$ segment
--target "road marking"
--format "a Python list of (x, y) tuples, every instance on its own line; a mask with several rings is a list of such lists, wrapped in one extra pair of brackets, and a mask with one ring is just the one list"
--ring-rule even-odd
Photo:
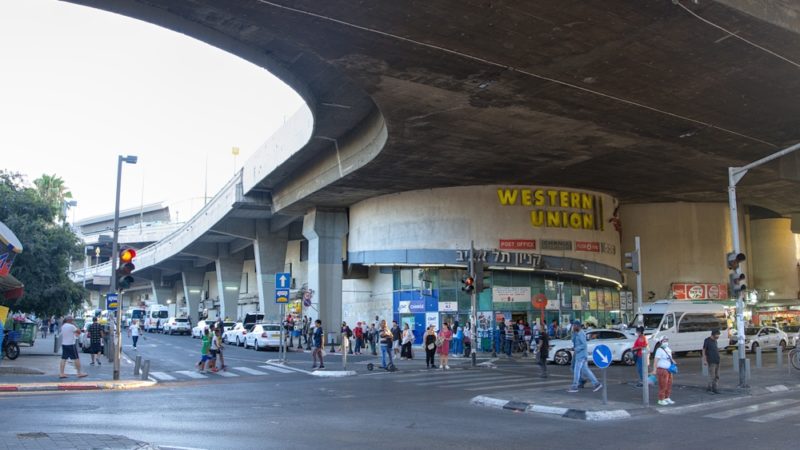
[(232, 367), (232, 369), (236, 370), (252, 375), (268, 375), (268, 373), (247, 367)]
[(310, 371), (305, 370), (281, 364), (273, 363), (269, 361), (266, 361), (267, 364), (270, 365), (284, 369), (289, 370), (296, 372), (312, 375), (312, 372)]
[(527, 378), (520, 375), (513, 375), (508, 376), (487, 378), (481, 377), (475, 377), (468, 379), (440, 380), (436, 381), (415, 383), (419, 386), (429, 386), (440, 385), (455, 384), (462, 386), (478, 383), (480, 384), (487, 383), (491, 383), (499, 381), (506, 382), (523, 380)]
[(696, 410), (708, 410), (732, 403), (737, 403), (748, 399), (744, 398), (734, 398), (732, 399), (726, 399), (722, 400), (696, 404), (677, 407), (671, 407), (667, 409), (656, 409), (659, 413), (668, 415), (679, 414), (686, 412), (693, 412)]
[(263, 366), (258, 366), (258, 367), (273, 371), (280, 373), (295, 373), (295, 371), (287, 369), (280, 367), (269, 365), (261, 365)]
[[(450, 373), (436, 369), (438, 371), (433, 371), (427, 374), (429, 376), (422, 378), (417, 377), (413, 378), (405, 377), (395, 380), (396, 382), (409, 383), (434, 383), (440, 381), (451, 381), (463, 379), (479, 379), (488, 375), (489, 374), (472, 373), (468, 374)], [(499, 376), (516, 376), (505, 374), (503, 375), (497, 374)]]
[(176, 378), (166, 373), (162, 372), (150, 372), (150, 375), (157, 379), (157, 380), (166, 381), (176, 380)]
[(740, 408), (731, 409), (716, 413), (707, 415), (705, 417), (717, 419), (725, 419), (737, 416), (751, 413), (789, 404), (800, 402), (800, 400), (782, 399), (781, 400), (777, 400), (749, 406)]
[(221, 371), (213, 372), (215, 375), (218, 375), (222, 377), (239, 377), (239, 375), (234, 373), (222, 370)]
[(207, 376), (201, 373), (194, 371), (187, 370), (183, 371), (177, 371), (175, 372), (194, 379), (203, 379), (208, 378)]
[(763, 423), (770, 422), (790, 416), (800, 414), (800, 407), (792, 408), (763, 415), (747, 419), (748, 422)]
[(493, 390), (508, 388), (513, 387), (518, 387), (532, 385), (540, 386), (554, 384), (563, 384), (563, 380), (556, 380), (547, 382), (533, 381), (524, 383), (503, 385), (497, 386), (491, 386), (472, 388), (468, 388), (464, 390), (470, 391), (474, 391), (490, 389)]

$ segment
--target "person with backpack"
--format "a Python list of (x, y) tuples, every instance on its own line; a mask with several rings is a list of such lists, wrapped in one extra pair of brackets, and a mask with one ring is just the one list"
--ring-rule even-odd
[[(353, 354), (352, 346), (349, 341), (353, 337), (353, 333), (349, 326), (343, 321), (341, 331), (342, 339), (342, 343), (341, 350), (344, 351), (346, 347), (348, 350), (348, 354)], [(344, 340), (348, 340), (347, 344), (345, 344)]]
[(355, 347), (354, 354), (359, 355), (361, 354), (361, 349), (364, 345), (364, 332), (362, 328), (362, 323), (358, 321), (356, 327), (354, 331), (355, 341)]
[(633, 353), (635, 358), (638, 381), (636, 387), (643, 387), (643, 351), (647, 346), (647, 340), (644, 334), (645, 330), (644, 326), (637, 326), (636, 331), (637, 337), (632, 348)]

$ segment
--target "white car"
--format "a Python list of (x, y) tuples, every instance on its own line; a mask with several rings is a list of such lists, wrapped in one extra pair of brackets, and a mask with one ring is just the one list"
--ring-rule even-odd
[(251, 331), (245, 335), (244, 344), (245, 348), (253, 348), (257, 351), (263, 348), (267, 348), (271, 347), (276, 348), (280, 347), (280, 339), (281, 333), (279, 324), (272, 324), (260, 323), (254, 325)]
[(210, 327), (214, 322), (214, 320), (199, 320), (197, 325), (193, 327), (191, 332), (192, 338), (202, 338), (205, 329)]
[[(764, 327), (745, 327), (745, 350), (749, 352), (755, 352), (757, 348), (768, 349), (776, 349), (780, 347), (785, 350), (789, 344), (790, 340), (786, 333), (775, 327), (769, 326)], [(726, 350), (729, 354), (736, 349), (738, 345), (738, 334), (734, 334), (729, 340), (729, 344)]]
[(187, 318), (182, 318), (170, 317), (167, 321), (163, 326), (162, 331), (165, 334), (171, 334), (169, 335), (178, 334), (189, 334), (191, 331)]
[[(635, 365), (635, 359), (632, 348), (636, 338), (620, 330), (604, 329), (598, 329), (586, 332), (587, 340), (587, 352), (589, 356), (589, 362), (593, 361), (591, 355), (597, 345), (603, 344), (611, 348), (613, 361), (623, 363), (627, 365)], [(571, 339), (556, 339), (550, 341), (550, 348), (548, 356), (548, 360), (560, 365), (570, 365), (573, 355), (573, 345)]]
[(228, 329), (224, 332), (222, 337), (223, 343), (231, 345), (242, 346), (244, 345), (245, 337), (249, 331), (253, 328), (255, 324), (244, 325), (242, 322), (237, 322), (232, 328)]
[(787, 326), (783, 326), (782, 329), (788, 336), (788, 346), (793, 347), (797, 347), (800, 342), (800, 325), (789, 325)]

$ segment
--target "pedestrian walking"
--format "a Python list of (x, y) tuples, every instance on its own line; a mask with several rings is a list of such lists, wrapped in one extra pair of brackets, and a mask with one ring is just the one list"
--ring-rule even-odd
[[(352, 345), (350, 345), (350, 340), (353, 335), (351, 328), (343, 321), (341, 329), (341, 339), (342, 343), (340, 348), (343, 353), (346, 349), (349, 354), (353, 354)], [(345, 340), (348, 342), (345, 345)]]
[(512, 324), (507, 326), (506, 325), (505, 334), (505, 340), (504, 345), (506, 354), (509, 358), (512, 357), (512, 352), (514, 347), (516, 336), (516, 327)]
[[(326, 366), (324, 366), (322, 349), (323, 345), (323, 332), (321, 320), (317, 319), (313, 328), (312, 333), (312, 357), (313, 361), (312, 370), (316, 368), (322, 369)], [(317, 360), (319, 360), (319, 365), (317, 364)]]
[(538, 358), (538, 363), (541, 369), (540, 376), (542, 378), (548, 378), (547, 364), (548, 360), (549, 348), (549, 341), (550, 341), (548, 333), (543, 326), (542, 330), (539, 335), (539, 339), (537, 344)]
[(505, 335), (507, 330), (507, 326), (505, 322), (505, 318), (501, 317), (498, 325), (497, 326), (498, 332), (495, 341), (495, 349), (496, 353), (501, 353), (504, 351), (505, 341)]
[(89, 352), (91, 356), (91, 361), (90, 365), (101, 365), (100, 353), (102, 352), (102, 339), (104, 335), (103, 328), (98, 322), (98, 318), (96, 316), (92, 318), (92, 324), (87, 328), (90, 344)]
[(702, 352), (703, 364), (708, 366), (708, 373), (709, 377), (707, 389), (708, 392), (714, 394), (719, 394), (718, 388), (719, 376), (720, 356), (718, 348), (718, 341), (721, 331), (716, 329), (711, 331), (711, 336), (704, 340)]
[(368, 341), (370, 345), (371, 354), (374, 356), (377, 356), (377, 351), (376, 347), (379, 337), (379, 330), (377, 330), (374, 323), (369, 326), (368, 332)]
[(635, 359), (638, 381), (636, 387), (642, 387), (644, 382), (643, 377), (643, 351), (647, 346), (647, 340), (644, 334), (645, 328), (642, 326), (638, 326), (636, 330), (637, 337), (632, 348)]
[(64, 318), (61, 328), (62, 352), (60, 367), (59, 378), (66, 378), (65, 370), (65, 366), (68, 359), (72, 360), (75, 366), (77, 373), (77, 377), (81, 378), (87, 376), (87, 374), (82, 372), (79, 356), (76, 346), (76, 338), (80, 335), (81, 331), (73, 324), (73, 319), (70, 315)]
[(201, 348), (201, 358), (197, 365), (200, 373), (205, 373), (206, 369), (206, 363), (211, 360), (210, 352), (211, 342), (212, 340), (210, 331), (207, 327), (203, 332)]
[(309, 333), (310, 321), (308, 317), (304, 315), (302, 320), (301, 335), (302, 342), (299, 342), (300, 347), (304, 346), (308, 347), (309, 343)]
[(436, 344), (437, 338), (435, 330), (433, 325), (429, 325), (424, 335), (423, 340), (425, 348), (426, 358), (426, 367), (429, 369), (435, 368), (434, 356), (436, 352)]
[(401, 343), (401, 330), (397, 322), (398, 321), (393, 321), (393, 323), (391, 330), (392, 335), (393, 339), (392, 343), (392, 347), (395, 358), (399, 355)]
[(593, 392), (599, 391), (604, 386), (597, 379), (588, 367), (588, 361), (587, 342), (586, 335), (581, 326), (580, 321), (576, 320), (573, 323), (572, 343), (574, 356), (573, 380), (572, 385), (568, 392), (573, 393), (579, 392), (578, 388), (582, 376), (591, 381), (594, 386)]
[(393, 367), (393, 353), (394, 333), (389, 329), (385, 320), (381, 320), (380, 325), (380, 332), (381, 364), (381, 368), (386, 369)]
[(211, 370), (215, 372), (218, 370), (226, 371), (226, 367), (224, 363), (224, 357), (223, 353), (224, 347), (224, 343), (222, 339), (222, 333), (220, 329), (221, 328), (217, 328), (213, 337), (215, 343), (216, 349), (216, 358), (220, 363), (215, 365), (215, 370)]
[(402, 344), (401, 355), (402, 359), (407, 360), (413, 359), (412, 348), (413, 343), (415, 339), (414, 333), (409, 327), (408, 323), (404, 323), (404, 328), (402, 334)]
[(664, 336), (656, 347), (655, 355), (654, 370), (652, 373), (657, 376), (658, 384), (658, 405), (665, 406), (671, 405), (675, 403), (671, 398), (672, 381), (673, 381), (672, 373), (670, 370), (674, 362), (672, 358), (672, 353), (669, 347), (669, 339)]
[(307, 340), (306, 347), (307, 351), (312, 349), (313, 339), (313, 335), (316, 328), (312, 317), (309, 317), (308, 319)]
[(44, 319), (40, 321), (40, 325), (39, 327), (41, 334), (43, 340), (47, 337), (47, 332), (49, 327), (48, 320)]
[(137, 344), (141, 331), (139, 326), (139, 322), (140, 321), (136, 320), (129, 326), (128, 331), (128, 336), (131, 337), (134, 350), (137, 350)]
[(293, 341), (292, 334), (294, 330), (294, 322), (293, 318), (291, 314), (288, 314), (284, 323), (285, 335), (284, 341), (288, 341), (288, 348), (293, 348)]
[(437, 348), (440, 358), (440, 363), (439, 368), (445, 370), (449, 370), (449, 349), (453, 334), (448, 323), (445, 322), (442, 329), (440, 331), (436, 342)]

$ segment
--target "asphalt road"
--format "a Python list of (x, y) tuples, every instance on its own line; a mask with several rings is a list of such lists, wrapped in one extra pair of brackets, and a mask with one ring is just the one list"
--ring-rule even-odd
[[(263, 371), (262, 375), (231, 368), (235, 376), (210, 375), (199, 379), (180, 376), (182, 371), (191, 371), (199, 353), (200, 342), (189, 337), (148, 335), (137, 352), (152, 360), (152, 370), (176, 377), (148, 390), (122, 392), (108, 391), (0, 396), (4, 421), (1, 434), (30, 432), (119, 434), (160, 446), (217, 449), (286, 448), (455, 448), (462, 449), (559, 447), (565, 448), (730, 449), (779, 449), (796, 447), (796, 431), (800, 425), (800, 392), (786, 392), (756, 397), (729, 397), (693, 406), (679, 406), (667, 410), (653, 408), (624, 421), (590, 422), (545, 415), (534, 415), (474, 406), (468, 400), (502, 385), (498, 392), (545, 389), (567, 383), (567, 368), (551, 367), (551, 384), (538, 385), (542, 381), (531, 377), (532, 363), (511, 361), (492, 370), (464, 370), (434, 371), (415, 369), (410, 362), (398, 361), (401, 371), (394, 373), (361, 370), (372, 357), (355, 357), (351, 363), (359, 367), (359, 376), (325, 380), (300, 371), (280, 372), (260, 367), (278, 354), (228, 347), (226, 356), (229, 366)], [(294, 367), (310, 368), (308, 354), (290, 354)], [(630, 368), (617, 367), (614, 378), (630, 377)], [(341, 365), (339, 357), (331, 357), (329, 366)]]

